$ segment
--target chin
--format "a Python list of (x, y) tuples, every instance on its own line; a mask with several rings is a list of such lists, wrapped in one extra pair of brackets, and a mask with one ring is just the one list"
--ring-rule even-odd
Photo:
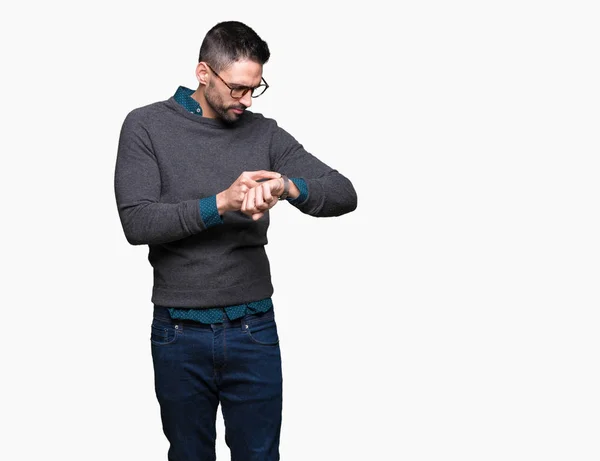
[(227, 113), (223, 114), (221, 118), (224, 122), (229, 123), (234, 123), (238, 121), (242, 116), (244, 114)]
[(237, 121), (238, 121), (239, 117), (240, 116), (234, 115), (233, 116), (229, 114), (227, 116), (223, 117), (222, 118), (223, 121), (227, 123), (233, 123)]

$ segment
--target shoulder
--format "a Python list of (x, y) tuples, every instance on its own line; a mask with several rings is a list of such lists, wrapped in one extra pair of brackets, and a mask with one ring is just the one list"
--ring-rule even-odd
[(134, 126), (145, 125), (155, 120), (167, 111), (166, 101), (159, 101), (138, 107), (130, 110), (125, 116), (123, 125)]

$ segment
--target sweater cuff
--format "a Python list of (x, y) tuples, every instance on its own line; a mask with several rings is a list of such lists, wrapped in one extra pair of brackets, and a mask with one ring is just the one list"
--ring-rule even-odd
[(292, 204), (295, 205), (302, 203), (308, 198), (308, 187), (305, 180), (301, 178), (289, 178), (300, 191), (300, 195), (295, 198), (288, 198), (287, 201)]
[(222, 219), (218, 212), (216, 201), (216, 195), (200, 199), (199, 202), (200, 215), (202, 220), (207, 228), (223, 223)]

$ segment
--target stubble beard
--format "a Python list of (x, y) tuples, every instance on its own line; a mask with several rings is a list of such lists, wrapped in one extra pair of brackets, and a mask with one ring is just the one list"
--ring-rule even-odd
[(220, 94), (215, 90), (212, 81), (207, 87), (204, 95), (207, 103), (220, 120), (226, 123), (231, 124), (237, 122), (241, 116), (237, 114), (227, 111), (232, 108), (237, 108), (245, 110), (244, 106), (238, 103), (227, 106), (224, 106), (223, 100)]

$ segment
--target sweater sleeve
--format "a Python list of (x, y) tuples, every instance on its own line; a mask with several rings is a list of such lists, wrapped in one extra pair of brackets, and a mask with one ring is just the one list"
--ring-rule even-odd
[(357, 206), (357, 194), (350, 180), (339, 172), (326, 164), (310, 153), (291, 135), (280, 127), (276, 126), (271, 142), (270, 148), (273, 170), (285, 174), (291, 178), (299, 178), (304, 180), (307, 197), (304, 201), (293, 200), (289, 202), (304, 213), (316, 217), (330, 217), (339, 216), (355, 210)]
[(132, 111), (124, 120), (120, 133), (114, 179), (114, 187), (119, 216), (127, 241), (133, 245), (166, 243), (178, 240), (200, 232), (208, 228), (202, 219), (199, 200), (193, 199), (175, 203), (160, 203), (161, 185), (161, 177), (158, 163), (154, 153), (151, 140), (143, 123)]

